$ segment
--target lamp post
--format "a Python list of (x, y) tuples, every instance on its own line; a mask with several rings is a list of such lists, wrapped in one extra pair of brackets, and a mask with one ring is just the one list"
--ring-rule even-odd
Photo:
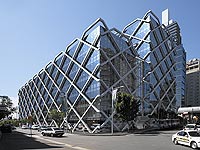
[(111, 126), (111, 134), (113, 134), (113, 128), (114, 124), (113, 123), (114, 109), (114, 101), (116, 101), (117, 94), (117, 90), (120, 88), (123, 88), (125, 86), (121, 86), (114, 88), (112, 86), (112, 111), (111, 118), (112, 116), (111, 121), (112, 119)]

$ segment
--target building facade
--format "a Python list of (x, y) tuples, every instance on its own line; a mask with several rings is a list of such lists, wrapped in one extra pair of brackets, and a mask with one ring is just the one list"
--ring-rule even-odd
[(195, 107), (196, 106), (200, 106), (200, 60), (198, 59), (195, 59), (188, 61), (186, 65), (186, 106), (191, 106)]
[[(139, 115), (152, 117), (161, 116), (165, 117), (166, 112), (176, 111), (181, 105), (181, 100), (177, 99), (176, 92), (176, 70), (177, 61), (176, 58), (177, 44), (173, 41), (173, 36), (164, 25), (162, 25), (157, 17), (152, 11), (148, 11), (142, 19), (136, 19), (125, 27), (122, 32), (114, 28), (109, 29), (103, 20), (99, 19), (85, 30), (81, 38), (75, 39), (72, 43), (67, 46), (66, 50), (57, 55), (53, 61), (52, 61), (22, 87), (19, 91), (19, 108), (20, 118), (25, 118), (34, 113), (38, 124), (52, 124), (52, 120), (49, 116), (50, 111), (53, 109), (67, 113), (62, 124), (70, 124), (73, 131), (82, 126), (90, 133), (94, 133), (99, 129), (110, 129), (112, 122), (116, 131), (123, 131), (127, 126), (114, 117), (114, 120), (110, 119), (116, 114), (112, 110), (111, 104), (112, 94), (112, 89), (117, 87), (124, 86), (119, 90), (131, 94), (141, 102), (140, 111)], [(163, 111), (162, 115), (158, 114)]]
[(173, 34), (173, 41), (176, 46), (176, 70), (176, 98), (178, 103), (180, 103), (181, 104), (176, 104), (180, 106), (180, 107), (185, 106), (185, 98), (186, 92), (185, 88), (186, 72), (186, 53), (182, 43), (182, 39), (181, 35), (180, 28), (177, 22), (170, 19), (170, 14), (168, 9), (166, 9), (166, 10), (162, 12), (162, 24), (164, 24), (172, 36)]

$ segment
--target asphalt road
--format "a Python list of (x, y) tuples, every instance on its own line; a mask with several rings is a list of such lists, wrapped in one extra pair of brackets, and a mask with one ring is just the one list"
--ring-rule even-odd
[(185, 150), (192, 149), (186, 146), (178, 145), (174, 145), (171, 141), (171, 136), (177, 131), (157, 131), (151, 132), (144, 134), (134, 134), (111, 136), (106, 135), (100, 136), (90, 136), (74, 134), (70, 134), (66, 133), (63, 137), (49, 137), (40, 135), (37, 131), (33, 131), (33, 135), (31, 135), (29, 130), (18, 129), (11, 134), (4, 134), (0, 142), (0, 150), (22, 150), (29, 149), (40, 150), (44, 149), (61, 150), (146, 150)]

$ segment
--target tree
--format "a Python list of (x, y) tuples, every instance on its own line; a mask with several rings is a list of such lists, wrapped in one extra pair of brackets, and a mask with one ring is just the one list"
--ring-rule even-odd
[(33, 112), (31, 116), (32, 116), (32, 122), (36, 124), (37, 124), (37, 119), (35, 114)]
[(64, 112), (60, 112), (55, 109), (51, 110), (49, 114), (50, 118), (54, 120), (58, 125), (59, 127), (62, 122), (64, 117), (65, 117), (65, 113)]
[(6, 106), (10, 109), (11, 109), (13, 104), (11, 99), (7, 96), (0, 96), (1, 98), (1, 105), (5, 105)]
[(12, 113), (16, 111), (16, 108), (14, 107), (13, 106), (12, 100), (7, 96), (0, 96), (0, 105), (3, 110), (0, 110), (0, 119), (1, 119), (7, 116), (7, 117)]
[(133, 120), (137, 117), (137, 114), (139, 111), (140, 102), (137, 100), (131, 95), (127, 93), (119, 93), (117, 96), (117, 100), (115, 105), (118, 118), (122, 120), (123, 121), (128, 122), (126, 123), (130, 126), (129, 122)]
[(19, 126), (20, 121), (17, 119), (14, 119), (10, 120), (1, 120), (0, 122), (0, 126), (7, 124), (10, 124), (15, 126)]
[(25, 119), (21, 119), (20, 122), (22, 124), (27, 124), (29, 122), (27, 118), (23, 118)]

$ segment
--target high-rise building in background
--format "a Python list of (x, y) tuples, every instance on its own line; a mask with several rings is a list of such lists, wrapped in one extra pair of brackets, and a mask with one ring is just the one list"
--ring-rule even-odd
[(186, 106), (200, 106), (200, 60), (198, 59), (194, 59), (189, 61), (188, 61), (186, 65)]
[(183, 106), (185, 106), (185, 96), (186, 92), (185, 89), (186, 71), (186, 53), (184, 49), (182, 44), (182, 40), (180, 30), (180, 28), (177, 22), (170, 19), (170, 14), (168, 9), (166, 9), (166, 10), (162, 12), (162, 22), (166, 27), (169, 32), (173, 35), (173, 39), (174, 43), (176, 46), (176, 70), (177, 68), (176, 73), (176, 96), (177, 102), (181, 103), (177, 105)]
[[(90, 133), (94, 133), (98, 129), (109, 129), (113, 122), (114, 130), (123, 131), (127, 126), (115, 118), (112, 121), (112, 110), (111, 106), (112, 92), (112, 88), (121, 87), (121, 92), (125, 92), (131, 94), (141, 102), (140, 111), (139, 115), (144, 116), (164, 118), (169, 117), (171, 113), (175, 113), (181, 105), (181, 101), (183, 97), (179, 98), (177, 93), (179, 88), (176, 78), (177, 78), (178, 50), (182, 50), (181, 39), (179, 44), (174, 40), (177, 38), (172, 30), (160, 23), (159, 19), (152, 11), (148, 11), (142, 19), (136, 19), (125, 27), (122, 32), (114, 28), (109, 29), (102, 19), (98, 19), (85, 31), (80, 39), (75, 39), (66, 49), (66, 51), (60, 53), (46, 66), (19, 90), (19, 108), (20, 118), (25, 118), (34, 113), (38, 124), (50, 124), (55, 123), (49, 116), (50, 111), (53, 109), (67, 113), (62, 124), (68, 124), (72, 125), (73, 131), (82, 126)], [(184, 63), (182, 59), (179, 62)]]

